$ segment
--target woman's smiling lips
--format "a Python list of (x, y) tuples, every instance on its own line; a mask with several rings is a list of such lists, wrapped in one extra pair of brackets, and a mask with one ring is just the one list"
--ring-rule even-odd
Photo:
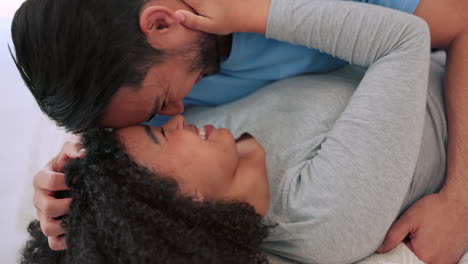
[(186, 125), (185, 128), (197, 134), (204, 140), (208, 139), (209, 135), (215, 130), (214, 126), (210, 125), (206, 125), (203, 127), (199, 128), (194, 125), (190, 124), (191, 125)]
[(210, 125), (205, 125), (204, 128), (205, 132), (205, 136), (207, 140), (209, 136), (215, 129), (214, 126)]

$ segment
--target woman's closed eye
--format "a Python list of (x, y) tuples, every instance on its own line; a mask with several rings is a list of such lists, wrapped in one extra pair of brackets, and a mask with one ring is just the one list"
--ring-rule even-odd
[(151, 139), (154, 143), (159, 144), (159, 142), (157, 138), (153, 132), (153, 131), (150, 126), (146, 125), (143, 126), (146, 133)]

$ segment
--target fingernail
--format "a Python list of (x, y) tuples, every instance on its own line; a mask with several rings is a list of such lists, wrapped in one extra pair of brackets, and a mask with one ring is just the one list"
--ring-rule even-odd
[(80, 155), (84, 155), (86, 151), (86, 150), (87, 149), (83, 148), (78, 151), (78, 152)]
[(184, 22), (185, 20), (185, 15), (179, 12), (175, 14), (178, 16), (180, 22)]

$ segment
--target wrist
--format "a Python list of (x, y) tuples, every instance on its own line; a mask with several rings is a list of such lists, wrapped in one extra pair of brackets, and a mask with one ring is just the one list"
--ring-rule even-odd
[(459, 205), (463, 207), (468, 213), (468, 194), (465, 188), (460, 188), (460, 186), (452, 186), (448, 184), (446, 184), (440, 191), (439, 193), (443, 199), (451, 203)]

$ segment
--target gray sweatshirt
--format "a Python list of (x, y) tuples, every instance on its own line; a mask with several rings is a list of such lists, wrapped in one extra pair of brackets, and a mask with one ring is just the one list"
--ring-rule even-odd
[[(414, 188), (423, 188), (426, 183), (413, 186), (418, 173), (417, 164), (424, 163), (424, 167), (441, 167), (441, 162), (425, 163), (417, 160), (422, 150), (423, 135), (427, 136), (427, 148), (444, 149), (442, 129), (434, 126), (443, 126), (445, 121), (442, 114), (438, 123), (425, 122), (430, 46), (428, 27), (422, 20), (414, 16), (381, 7), (350, 2), (322, 0), (302, 0), (288, 1), (272, 0), (266, 35), (270, 38), (315, 48), (348, 61), (352, 64), (368, 68), (366, 72), (358, 68), (349, 67), (328, 75), (310, 75), (277, 82), (242, 100), (212, 109), (202, 108), (188, 109), (186, 116), (189, 122), (197, 125), (210, 124), (231, 129), (235, 137), (247, 132), (257, 139), (266, 151), (266, 161), (270, 190), (270, 207), (264, 222), (277, 224), (263, 243), (263, 250), (303, 263), (351, 263), (372, 254), (378, 247), (392, 223), (405, 207), (426, 191)], [(445, 159), (445, 152), (441, 150), (436, 158)], [(440, 95), (434, 100), (441, 105)], [(434, 169), (434, 174), (441, 175)]]

